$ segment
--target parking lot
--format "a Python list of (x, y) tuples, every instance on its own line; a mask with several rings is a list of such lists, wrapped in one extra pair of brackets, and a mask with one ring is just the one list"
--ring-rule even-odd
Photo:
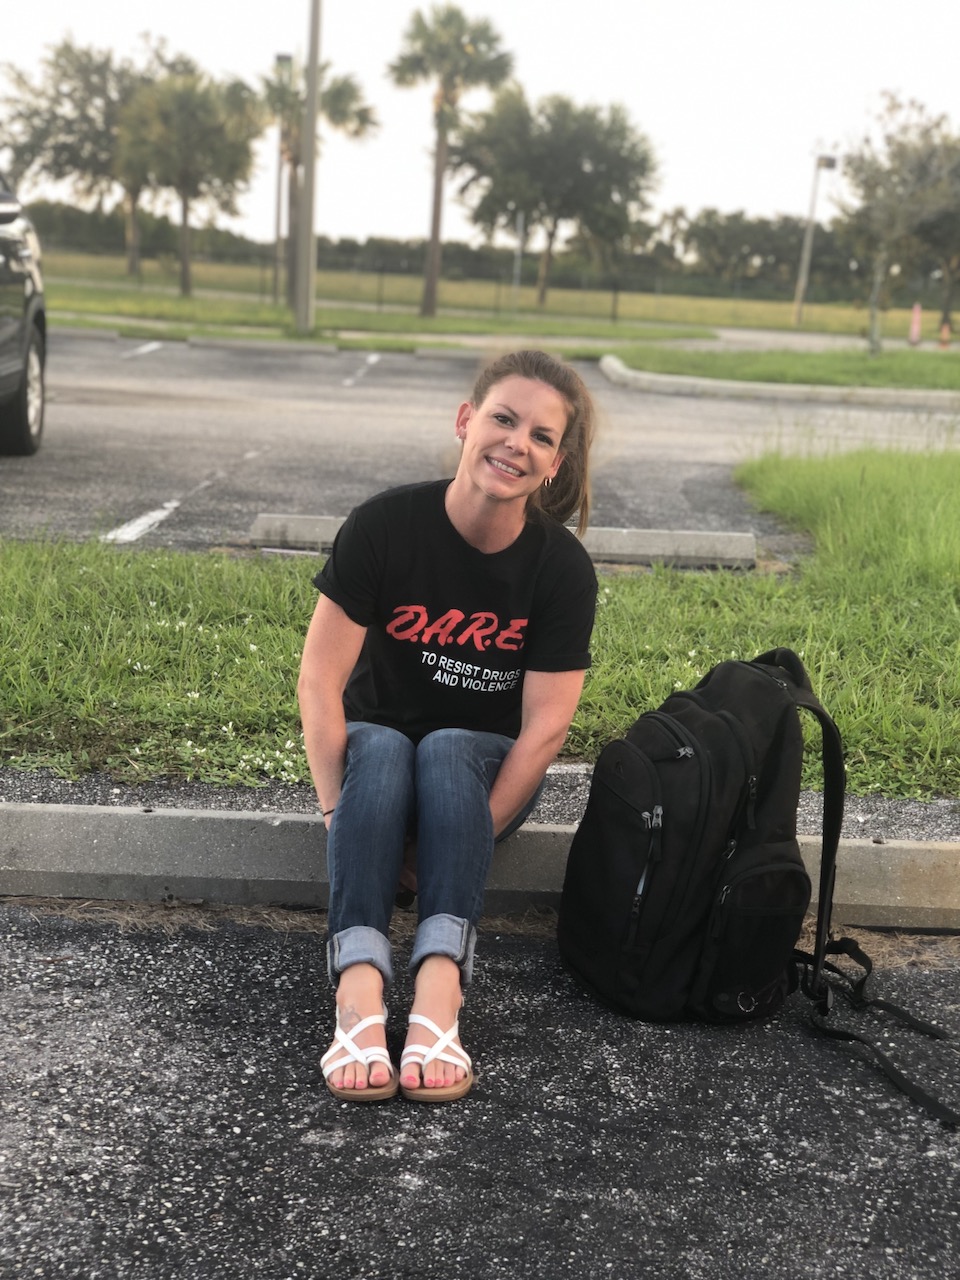
[[(90, 336), (54, 330), (49, 343), (47, 422), (42, 450), (32, 458), (0, 458), (0, 536), (128, 537), (139, 545), (191, 548), (244, 544), (259, 512), (343, 516), (357, 501), (389, 485), (452, 473), (455, 463), (453, 415), (468, 393), (480, 356), (471, 352), (419, 356), (227, 344), (200, 345)], [(767, 448), (847, 448), (870, 441), (919, 442), (950, 427), (929, 413), (833, 405), (808, 406), (642, 394), (610, 384), (592, 364), (580, 367), (598, 402), (600, 422), (594, 469), (594, 525), (617, 527), (755, 531), (760, 539), (776, 531), (772, 521), (752, 511), (731, 480), (734, 464)]]

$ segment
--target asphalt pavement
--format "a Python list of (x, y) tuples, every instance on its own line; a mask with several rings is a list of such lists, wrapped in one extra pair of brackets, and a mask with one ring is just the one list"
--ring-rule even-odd
[[(406, 1277), (749, 1280), (950, 1278), (960, 1274), (960, 1138), (896, 1092), (857, 1052), (814, 1036), (799, 994), (771, 1022), (734, 1029), (691, 1024), (641, 1024), (621, 1017), (585, 997), (560, 965), (549, 922), (489, 921), (481, 931), (477, 971), (461, 1020), (464, 1042), (476, 1063), (477, 1083), (467, 1099), (449, 1106), (340, 1104), (326, 1093), (317, 1065), (333, 1020), (319, 933), (290, 929), (290, 918), (253, 926), (221, 920), (169, 932), (156, 922), (136, 931), (120, 916), (75, 920), (7, 904), (0, 907), (2, 996), (0, 1102), (0, 1276), (89, 1280), (396, 1279)], [(955, 945), (941, 939), (917, 945), (913, 961), (882, 970), (876, 990), (960, 1033), (960, 963)], [(886, 1018), (844, 1017), (882, 1037), (893, 1059), (958, 1108), (957, 1048), (900, 1029), (885, 1033)], [(391, 994), (390, 1045), (398, 1051), (410, 988), (403, 974)], [(401, 955), (410, 934), (400, 923)]]

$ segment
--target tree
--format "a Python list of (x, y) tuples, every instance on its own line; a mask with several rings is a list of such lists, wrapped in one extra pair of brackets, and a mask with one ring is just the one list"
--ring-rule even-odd
[[(288, 214), (287, 254), (287, 299), (290, 306), (294, 305), (293, 291), (297, 277), (297, 216), (303, 154), (303, 129), (306, 101), (304, 69), (293, 64), (288, 71), (276, 69), (272, 78), (263, 78), (264, 99), (271, 117), (279, 125), (281, 158), (287, 172)], [(319, 69), (319, 115), (331, 126), (351, 138), (363, 138), (380, 126), (374, 109), (364, 101), (362, 88), (352, 75), (329, 76), (330, 65), (324, 62)]]
[(441, 228), (444, 179), (448, 165), (449, 135), (459, 122), (459, 104), (464, 93), (474, 87), (495, 88), (506, 80), (512, 69), (512, 56), (501, 49), (499, 36), (488, 21), (470, 21), (454, 4), (433, 7), (428, 20), (420, 11), (415, 11), (406, 31), (400, 55), (389, 67), (389, 72), (396, 84), (405, 88), (431, 79), (435, 84), (433, 107), (435, 139), (431, 227), (420, 313), (424, 316), (435, 316), (441, 261)]
[(472, 219), (491, 236), (498, 228), (513, 234), (519, 213), (523, 215), (524, 236), (538, 229), (544, 240), (538, 272), (538, 303), (544, 305), (557, 239), (564, 224), (569, 224), (594, 257), (609, 269), (620, 254), (632, 252), (635, 237), (647, 241), (650, 230), (638, 221), (656, 170), (650, 142), (630, 124), (623, 107), (580, 107), (561, 95), (546, 98), (532, 110), (519, 86), (511, 85), (499, 92), (490, 110), (477, 115), (460, 129), (451, 152), (451, 166), (463, 176), (460, 193), (473, 195)]
[(945, 182), (950, 193), (946, 207), (918, 222), (914, 234), (921, 247), (933, 257), (941, 284), (941, 308), (940, 325), (951, 329), (954, 291), (960, 278), (960, 138), (950, 137), (942, 142), (942, 154), (946, 172)]
[(878, 118), (879, 137), (866, 137), (858, 148), (845, 157), (844, 173), (859, 203), (843, 207), (853, 230), (871, 264), (869, 348), (873, 355), (880, 352), (879, 311), (882, 290), (896, 253), (906, 246), (921, 225), (931, 225), (950, 209), (957, 196), (950, 180), (951, 163), (955, 164), (944, 117), (929, 117), (920, 103), (904, 103), (890, 93)]
[(170, 75), (139, 90), (124, 112), (120, 128), (122, 148), (147, 160), (153, 185), (174, 190), (180, 202), (180, 286), (183, 297), (191, 293), (189, 215), (196, 200), (205, 199), (226, 212), (234, 212), (236, 195), (249, 178), (253, 161), (252, 144), (262, 127), (262, 103), (242, 80), (217, 84), (196, 72)]
[(736, 287), (746, 279), (781, 289), (791, 288), (804, 233), (804, 222), (799, 218), (780, 215), (773, 219), (749, 217), (741, 210), (726, 215), (708, 207), (686, 221), (683, 231), (683, 251), (694, 256), (691, 270)]
[(741, 210), (725, 216), (714, 208), (706, 208), (689, 220), (685, 233), (686, 248), (695, 255), (697, 270), (705, 275), (734, 285), (747, 273), (748, 267), (756, 252), (756, 241), (750, 221)]
[(119, 183), (124, 207), (128, 274), (139, 274), (139, 203), (147, 184), (148, 168), (141, 149), (130, 147), (120, 151), (120, 119), (134, 96), (160, 74), (191, 69), (193, 64), (181, 56), (168, 56), (164, 43), (145, 41), (145, 58), (139, 66), (127, 60), (115, 62), (113, 52), (79, 47), (68, 37), (50, 49), (42, 64), (42, 74), (36, 83), (11, 65), (3, 68), (14, 92), (4, 97), (5, 128), (13, 153), (15, 175), (43, 174), (55, 180), (68, 180), (81, 200), (94, 200), (99, 207)]

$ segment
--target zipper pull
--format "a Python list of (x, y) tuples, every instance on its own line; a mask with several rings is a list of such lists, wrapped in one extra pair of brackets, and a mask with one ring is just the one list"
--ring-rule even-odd
[(693, 749), (688, 746), (682, 746), (677, 751), (676, 758), (680, 759), (685, 758), (692, 758), (695, 754)]
[(648, 853), (648, 864), (659, 862), (661, 855), (661, 838), (660, 834), (663, 823), (663, 810), (661, 805), (655, 805), (650, 818), (651, 838)]
[(717, 902), (717, 908), (714, 914), (714, 920), (711, 935), (714, 940), (722, 934), (724, 922), (722, 916), (723, 910), (730, 891), (729, 885), (725, 885), (722, 889)]
[(746, 815), (747, 825), (750, 829), (755, 828), (755, 805), (757, 794), (757, 779), (756, 775), (751, 775), (748, 779), (748, 799)]
[(645, 867), (641, 875), (636, 888), (632, 906), (631, 914), (635, 917), (639, 915), (643, 893), (647, 876), (647, 868)]

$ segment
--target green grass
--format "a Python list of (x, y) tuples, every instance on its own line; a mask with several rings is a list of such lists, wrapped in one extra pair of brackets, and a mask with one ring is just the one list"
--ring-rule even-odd
[[(960, 485), (960, 452), (913, 455), (867, 451), (827, 459), (766, 457), (742, 467), (738, 475), (758, 504), (815, 535), (817, 551), (796, 576), (660, 573), (602, 584), (600, 617), (594, 643), (597, 660), (575, 728), (575, 743), (590, 757), (611, 732), (623, 731), (640, 706), (656, 705), (674, 687), (688, 687), (716, 662), (728, 657), (749, 658), (777, 644), (795, 648), (803, 657), (817, 691), (838, 722), (846, 743), (850, 791), (898, 796), (960, 795), (960, 506), (954, 499)], [(805, 783), (816, 786), (816, 772), (807, 767)]]
[(664, 346), (639, 345), (618, 349), (617, 354), (629, 367), (649, 372), (754, 382), (808, 384), (850, 387), (906, 387), (960, 391), (960, 361), (957, 351), (886, 350), (876, 357), (859, 350), (819, 352), (767, 351), (729, 352), (678, 349)]
[[(779, 643), (799, 650), (826, 706), (835, 714), (846, 742), (851, 793), (899, 796), (960, 795), (960, 503), (960, 452), (918, 454), (866, 451), (827, 459), (766, 457), (743, 467), (739, 475), (759, 505), (814, 533), (816, 553), (789, 576), (669, 572), (603, 577), (592, 667), (568, 744), (568, 754), (593, 759), (602, 744), (675, 688), (689, 687), (714, 663), (730, 656), (748, 658)], [(307, 782), (294, 687), (302, 640), (315, 599), (310, 558), (273, 559), (121, 549), (99, 543), (0, 543), (0, 761), (23, 768), (52, 767), (72, 777), (95, 767), (130, 780), (172, 775), (250, 787), (268, 779)], [(818, 786), (817, 772), (808, 765), (805, 785)]]

